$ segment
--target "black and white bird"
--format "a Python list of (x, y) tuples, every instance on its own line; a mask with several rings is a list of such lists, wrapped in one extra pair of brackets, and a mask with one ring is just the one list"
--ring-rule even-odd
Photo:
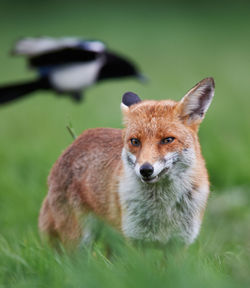
[(144, 79), (135, 65), (131, 61), (116, 53), (107, 49), (104, 43), (100, 41), (84, 40), (77, 38), (61, 38), (57, 39), (48, 37), (42, 37), (40, 38), (25, 38), (17, 42), (13, 50), (13, 54), (26, 56), (30, 67), (37, 70), (39, 76), (34, 80), (8, 85), (0, 87), (0, 104), (6, 103), (20, 98), (38, 90), (50, 90), (62, 95), (70, 95), (75, 101), (80, 101), (86, 88), (100, 81), (107, 79), (130, 77), (135, 77), (140, 80)]

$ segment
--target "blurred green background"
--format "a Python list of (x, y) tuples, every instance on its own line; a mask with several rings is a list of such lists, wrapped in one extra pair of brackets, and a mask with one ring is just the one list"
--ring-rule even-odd
[[(15, 41), (23, 36), (75, 36), (103, 40), (111, 48), (135, 60), (142, 72), (151, 79), (145, 86), (133, 80), (109, 81), (101, 83), (87, 91), (84, 103), (76, 104), (65, 98), (56, 97), (51, 93), (37, 93), (19, 102), (0, 107), (0, 287), (172, 287), (213, 287), (249, 286), (250, 240), (250, 132), (250, 90), (249, 86), (250, 68), (250, 5), (243, 1), (231, 2), (219, 2), (179, 1), (173, 2), (157, 1), (7, 1), (0, 0), (0, 85), (35, 77), (34, 71), (29, 71), (23, 58), (10, 56), (9, 52)], [(41, 245), (37, 230), (37, 219), (42, 200), (47, 192), (46, 181), (50, 168), (60, 154), (73, 140), (65, 128), (70, 120), (78, 135), (89, 127), (121, 127), (120, 103), (122, 94), (126, 91), (134, 91), (144, 99), (180, 99), (195, 83), (208, 76), (213, 76), (216, 83), (215, 97), (200, 130), (200, 141), (211, 179), (211, 194), (200, 237), (187, 252), (169, 247), (159, 250), (128, 247), (113, 231), (108, 231), (98, 243), (93, 253), (70, 257), (66, 254), (60, 255)], [(115, 252), (111, 260), (106, 257), (104, 243), (111, 243)], [(166, 251), (169, 256), (165, 258)]]

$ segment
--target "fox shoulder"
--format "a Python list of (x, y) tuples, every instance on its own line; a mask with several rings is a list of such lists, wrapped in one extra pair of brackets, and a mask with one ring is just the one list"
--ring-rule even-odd
[(89, 172), (94, 167), (93, 169), (104, 166), (107, 161), (119, 161), (123, 145), (122, 136), (122, 130), (110, 128), (97, 128), (95, 129), (90, 129), (83, 132), (62, 154), (53, 166), (50, 174), (48, 180), (49, 185), (56, 183), (66, 190), (72, 181), (73, 177), (80, 173), (82, 173), (88, 168)]

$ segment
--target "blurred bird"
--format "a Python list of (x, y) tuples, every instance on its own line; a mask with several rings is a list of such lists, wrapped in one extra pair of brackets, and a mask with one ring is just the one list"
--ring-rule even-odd
[(17, 42), (12, 54), (26, 56), (30, 67), (37, 70), (39, 75), (37, 79), (21, 83), (18, 83), (0, 87), (0, 104), (6, 103), (22, 97), (38, 90), (48, 90), (56, 92), (58, 94), (64, 94), (68, 95), (76, 101), (82, 100), (83, 96), (83, 91), (88, 87), (100, 81), (107, 79), (129, 77), (135, 77), (141, 81), (145, 80), (133, 63), (124, 57), (117, 54), (111, 51), (107, 50), (105, 44), (99, 41), (84, 40), (76, 38), (61, 38), (57, 39), (48, 37), (43, 37), (39, 38), (25, 38)]

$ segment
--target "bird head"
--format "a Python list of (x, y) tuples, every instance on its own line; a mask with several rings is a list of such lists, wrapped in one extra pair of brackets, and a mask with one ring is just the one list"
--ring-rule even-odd
[(100, 70), (97, 81), (98, 80), (99, 81), (106, 79), (113, 78), (134, 77), (138, 78), (138, 80), (143, 81), (145, 81), (145, 77), (140, 74), (135, 64), (131, 61), (123, 57), (119, 56), (112, 52), (105, 52), (104, 54), (105, 58), (105, 62), (101, 69)]

